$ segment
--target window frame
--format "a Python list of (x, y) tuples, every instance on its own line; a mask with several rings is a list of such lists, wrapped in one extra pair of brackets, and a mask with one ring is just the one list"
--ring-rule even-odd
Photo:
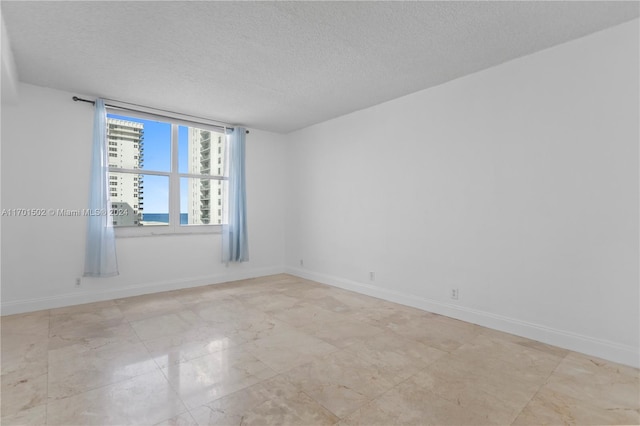
[(221, 234), (223, 224), (202, 224), (180, 225), (180, 178), (208, 179), (222, 181), (228, 181), (228, 174), (227, 167), (222, 168), (222, 175), (208, 175), (184, 173), (179, 172), (179, 126), (193, 127), (218, 133), (224, 133), (227, 146), (226, 155), (228, 155), (228, 143), (229, 131), (227, 127), (211, 125), (204, 123), (157, 115), (151, 113), (127, 110), (106, 106), (107, 115), (115, 115), (167, 123), (171, 125), (170, 164), (170, 170), (166, 172), (153, 170), (147, 170), (143, 168), (129, 169), (110, 167), (108, 172), (122, 172), (130, 174), (164, 176), (168, 178), (169, 190), (168, 200), (169, 204), (169, 224), (153, 226), (114, 226), (115, 236), (119, 238), (126, 237), (138, 237), (168, 235), (211, 234)]

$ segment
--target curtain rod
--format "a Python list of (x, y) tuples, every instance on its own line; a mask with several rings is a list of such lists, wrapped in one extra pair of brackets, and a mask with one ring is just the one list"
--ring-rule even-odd
[[(202, 117), (192, 116), (187, 114), (177, 113), (172, 111), (162, 110), (152, 108), (144, 107), (140, 105), (123, 102), (122, 103), (140, 107), (146, 109), (158, 111), (166, 113), (173, 114), (190, 118), (202, 120), (210, 121), (212, 120)], [(135, 112), (147, 112), (137, 109), (124, 107), (119, 105), (114, 105), (107, 103), (109, 101), (105, 101), (105, 106)], [(89, 103), (95, 105), (95, 101), (90, 100), (81, 98), (77, 96), (73, 96), (72, 99), (77, 102), (79, 101)], [(214, 125), (206, 123), (202, 123), (210, 126), (219, 128), (224, 129), (234, 130), (234, 127), (227, 127), (219, 125)], [(168, 115), (157, 114), (153, 113), (156, 115), (167, 118), (171, 118), (175, 119), (177, 117), (166, 116)], [(247, 135), (250, 130), (246, 130)]]

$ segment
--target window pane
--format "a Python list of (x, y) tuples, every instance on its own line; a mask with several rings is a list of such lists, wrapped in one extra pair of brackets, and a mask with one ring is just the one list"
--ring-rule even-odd
[(180, 187), (181, 225), (190, 225), (223, 224), (223, 219), (222, 208), (226, 185), (226, 181), (210, 179), (181, 178)]
[(165, 176), (144, 175), (143, 190), (141, 191), (144, 197), (142, 201), (144, 209), (142, 219), (143, 226), (160, 225), (167, 225), (169, 222), (169, 178)]
[(179, 126), (178, 132), (179, 138), (179, 172), (182, 173), (212, 175), (220, 176), (224, 176), (224, 164), (225, 146), (226, 138), (223, 132), (219, 132), (191, 127)]
[(109, 144), (109, 167), (134, 169), (138, 168), (143, 169), (169, 172), (171, 165), (171, 124), (167, 123), (112, 114), (107, 114), (107, 131)]
[(116, 172), (110, 171), (109, 176), (109, 184), (112, 206), (114, 226), (138, 226), (169, 225), (169, 180), (167, 176), (161, 176)]

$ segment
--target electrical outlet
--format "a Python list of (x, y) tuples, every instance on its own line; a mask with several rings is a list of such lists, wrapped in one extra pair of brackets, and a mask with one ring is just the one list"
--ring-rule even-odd
[(76, 278), (75, 285), (76, 287), (80, 287), (81, 285), (81, 278)]
[(371, 272), (370, 271), (369, 276), (370, 281), (375, 281), (375, 272)]
[(459, 289), (457, 288), (452, 288), (451, 291), (451, 299), (456, 300), (458, 300), (459, 296)]
[(304, 265), (304, 260), (302, 259), (299, 260), (299, 264), (302, 268)]

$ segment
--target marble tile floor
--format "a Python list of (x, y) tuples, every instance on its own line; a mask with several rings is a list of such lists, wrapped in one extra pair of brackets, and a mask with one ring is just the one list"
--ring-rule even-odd
[(286, 275), (275, 276), (3, 317), (1, 324), (1, 425), (8, 425), (400, 425), (463, 425), (640, 424), (639, 370), (482, 327)]

